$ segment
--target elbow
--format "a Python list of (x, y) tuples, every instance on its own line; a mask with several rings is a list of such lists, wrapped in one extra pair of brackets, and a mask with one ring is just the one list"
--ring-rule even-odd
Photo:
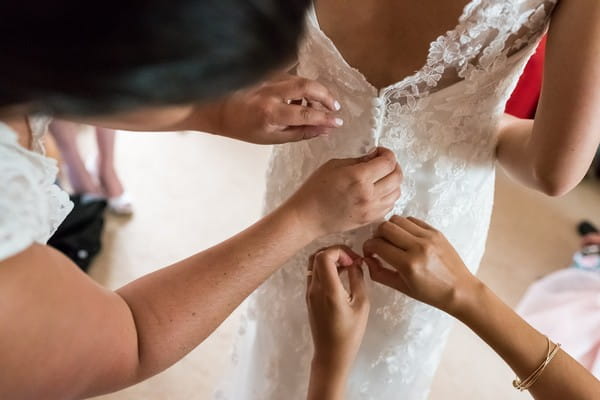
[(560, 174), (544, 172), (543, 174), (536, 171), (536, 177), (538, 190), (548, 196), (555, 197), (560, 197), (565, 195), (575, 188), (579, 182), (579, 180), (571, 179)]
[(542, 187), (542, 192), (548, 196), (553, 197), (560, 197), (565, 195), (570, 192), (572, 188), (567, 186), (551, 184), (546, 185)]

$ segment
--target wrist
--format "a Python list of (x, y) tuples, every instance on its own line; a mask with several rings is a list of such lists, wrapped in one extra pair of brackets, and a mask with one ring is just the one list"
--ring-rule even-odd
[(328, 234), (322, 222), (322, 219), (310, 204), (306, 201), (300, 198), (298, 194), (295, 194), (282, 205), (281, 209), (290, 214), (295, 221), (294, 225), (299, 227), (308, 242), (309, 243)]
[(344, 399), (349, 372), (349, 368), (340, 368), (339, 366), (322, 359), (315, 355), (311, 364), (311, 369), (309, 399), (313, 400), (317, 400), (325, 399), (329, 400), (334, 399)]
[(223, 136), (229, 137), (231, 134), (229, 127), (227, 125), (228, 118), (227, 117), (227, 109), (229, 105), (230, 97), (235, 94), (231, 94), (218, 100), (214, 104), (214, 112), (212, 113), (213, 117), (212, 123), (214, 127), (214, 133), (218, 135)]
[(297, 202), (290, 199), (272, 213), (278, 218), (284, 219), (288, 228), (287, 231), (293, 233), (301, 246), (303, 247), (309, 244), (315, 240), (323, 236), (322, 232), (316, 224), (312, 223), (313, 219), (303, 206)]
[(477, 318), (477, 314), (481, 310), (482, 304), (486, 304), (486, 300), (490, 293), (489, 290), (485, 284), (474, 276), (457, 292), (457, 293), (452, 305), (447, 311), (451, 315), (460, 320), (468, 325), (470, 321)]
[(193, 118), (194, 118), (193, 125), (195, 130), (222, 136), (226, 136), (227, 129), (225, 126), (225, 105), (227, 101), (227, 97), (222, 99), (216, 100), (209, 103), (196, 106), (195, 107)]
[(348, 376), (352, 367), (353, 362), (345, 357), (336, 356), (331, 354), (325, 354), (316, 350), (313, 357), (311, 366), (313, 370), (322, 371), (329, 376), (341, 379), (346, 379)]

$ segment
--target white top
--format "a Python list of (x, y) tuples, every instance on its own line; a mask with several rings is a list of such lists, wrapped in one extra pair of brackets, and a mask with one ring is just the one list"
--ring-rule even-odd
[(32, 117), (29, 121), (33, 136), (33, 150), (28, 150), (19, 145), (17, 134), (8, 126), (0, 121), (0, 261), (15, 255), (35, 243), (45, 244), (72, 209), (68, 194), (58, 187), (55, 183), (58, 171), (56, 161), (45, 156), (42, 141), (49, 119), (41, 117)]
[[(484, 251), (494, 197), (496, 126), (527, 62), (547, 28), (555, 0), (471, 0), (455, 27), (431, 43), (426, 63), (415, 74), (382, 89), (375, 88), (361, 72), (351, 66), (321, 29), (314, 10), (309, 14), (305, 39), (300, 47), (297, 74), (323, 83), (341, 103), (344, 125), (329, 136), (275, 147), (267, 177), (266, 210), (272, 210), (288, 198), (315, 169), (330, 159), (361, 156), (375, 146), (385, 146), (394, 152), (404, 172), (402, 196), (394, 208), (394, 213), (423, 219), (442, 231), (458, 251), (471, 271), (477, 271)], [(321, 247), (342, 242), (358, 251), (372, 234), (372, 226), (320, 239), (304, 249), (271, 277), (253, 296), (238, 342), (236, 376), (229, 381), (240, 382), (223, 395), (229, 399), (292, 400), (305, 399), (311, 355), (311, 338), (304, 299), (306, 263), (310, 254)], [(348, 400), (425, 400), (451, 324), (442, 312), (380, 285), (370, 283), (371, 312), (365, 337), (349, 382)]]

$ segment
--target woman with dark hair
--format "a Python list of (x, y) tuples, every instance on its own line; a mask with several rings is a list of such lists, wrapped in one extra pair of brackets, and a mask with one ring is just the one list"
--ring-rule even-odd
[[(51, 3), (7, 2), (0, 4), (0, 160), (0, 392), (1, 399), (75, 399), (117, 390), (152, 376), (179, 360), (208, 336), (244, 298), (301, 247), (326, 234), (355, 228), (385, 216), (398, 196), (401, 174), (393, 155), (383, 148), (367, 156), (326, 162), (281, 208), (227, 241), (138, 280), (114, 292), (99, 287), (66, 258), (44, 244), (72, 207), (66, 194), (55, 185), (56, 165), (43, 155), (42, 141), (48, 115), (102, 126), (135, 130), (204, 130), (255, 143), (282, 143), (326, 134), (341, 123), (336, 113), (340, 106), (323, 86), (298, 78), (285, 78), (228, 95), (230, 91), (248, 85), (282, 64), (294, 53), (308, 0), (172, 0), (82, 2), (66, 0)], [(323, 105), (318, 110), (297, 105), (297, 98)], [(218, 101), (205, 102), (222, 95)]]

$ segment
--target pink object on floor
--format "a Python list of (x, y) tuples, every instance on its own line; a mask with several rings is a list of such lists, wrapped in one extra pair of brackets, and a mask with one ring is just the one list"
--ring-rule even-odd
[(562, 344), (564, 350), (576, 359), (598, 378), (600, 378), (600, 273), (593, 271), (586, 271), (575, 268), (568, 268), (548, 275), (532, 285), (528, 290), (517, 308), (517, 312), (533, 326), (554, 341)]

